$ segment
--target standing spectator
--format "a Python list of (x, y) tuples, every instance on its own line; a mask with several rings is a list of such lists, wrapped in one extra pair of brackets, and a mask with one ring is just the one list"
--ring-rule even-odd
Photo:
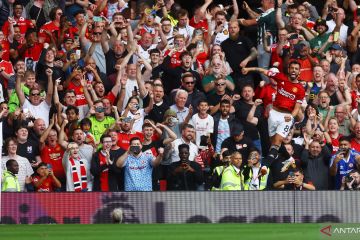
[(116, 167), (114, 160), (117, 159), (112, 159), (110, 153), (112, 145), (112, 139), (110, 135), (105, 134), (100, 137), (100, 143), (102, 144), (102, 148), (94, 154), (91, 163), (91, 167), (90, 169), (91, 173), (94, 177), (93, 187), (92, 191), (100, 191), (104, 192), (111, 191), (118, 191), (118, 172), (120, 172)]
[(195, 140), (195, 130), (193, 126), (189, 124), (183, 124), (181, 134), (181, 138), (176, 139), (176, 140), (171, 143), (170, 162), (171, 163), (177, 162), (180, 161), (179, 153), (178, 150), (178, 146), (182, 144), (188, 144), (189, 146), (189, 161), (194, 161), (195, 158), (198, 153), (198, 146), (192, 142)]
[(199, 145), (201, 136), (209, 136), (213, 133), (214, 125), (214, 120), (212, 116), (207, 113), (209, 109), (209, 105), (207, 101), (205, 99), (201, 99), (203, 100), (200, 100), (198, 106), (197, 105), (198, 112), (199, 113), (197, 113), (191, 117), (190, 124), (194, 126), (196, 134), (196, 145), (200, 146)]
[(231, 153), (236, 152), (240, 152), (243, 157), (244, 161), (243, 160), (243, 165), (247, 164), (248, 157), (250, 153), (250, 149), (254, 148), (253, 142), (248, 138), (244, 135), (244, 129), (240, 122), (237, 119), (234, 124), (232, 128), (230, 128), (231, 132), (231, 136), (227, 138), (222, 142), (221, 147), (221, 154), (225, 151), (229, 151)]
[(18, 170), (17, 177), (19, 182), (20, 188), (21, 191), (25, 191), (25, 187), (26, 183), (30, 183), (31, 182), (30, 177), (34, 172), (30, 164), (28, 159), (25, 158), (18, 155), (17, 156), (18, 143), (16, 139), (12, 137), (7, 139), (6, 139), (4, 147), (5, 147), (5, 156), (3, 156), (1, 160), (3, 172), (7, 170), (7, 168), (6, 164), (8, 160), (12, 159), (16, 161), (18, 165)]
[(57, 130), (53, 129), (55, 122), (54, 118), (52, 118), (48, 127), (41, 136), (39, 141), (40, 145), (39, 147), (41, 155), (41, 159), (43, 163), (51, 165), (51, 170), (53, 174), (61, 183), (63, 190), (65, 190), (66, 184), (66, 178), (62, 162), (64, 151), (58, 141), (58, 137)]
[(3, 192), (20, 192), (20, 186), (18, 178), (16, 175), (18, 174), (19, 170), (19, 165), (16, 160), (12, 159), (11, 159), (6, 162), (6, 170), (3, 174), (1, 180), (2, 189), (0, 190)]
[(90, 133), (93, 134), (96, 143), (98, 143), (102, 134), (115, 123), (115, 119), (114, 118), (109, 116), (105, 116), (104, 103), (100, 100), (98, 100), (94, 102), (94, 106), (90, 109), (89, 113), (94, 115), (89, 118), (91, 122), (91, 128)]
[(48, 79), (47, 93), (44, 101), (40, 95), (40, 90), (39, 86), (34, 86), (30, 91), (30, 95), (29, 100), (26, 99), (24, 94), (22, 90), (21, 89), (20, 81), (20, 77), (17, 78), (16, 83), (16, 92), (18, 96), (22, 109), (27, 109), (30, 113), (35, 119), (40, 118), (44, 120), (47, 127), (49, 124), (49, 112), (50, 110), (53, 93), (53, 82), (52, 75), (53, 71), (51, 69), (47, 69), (46, 72)]
[(351, 171), (355, 169), (360, 162), (360, 156), (358, 152), (354, 150), (351, 149), (351, 141), (349, 137), (345, 136), (344, 136), (339, 139), (340, 147), (339, 145), (339, 150), (337, 153), (332, 156), (330, 164), (330, 174), (331, 176), (335, 176), (335, 189), (340, 189), (342, 181), (342, 178), (348, 175)]
[(75, 142), (70, 142), (67, 147), (67, 154), (64, 156), (62, 161), (66, 176), (66, 191), (70, 191), (81, 192), (91, 191), (91, 185), (92, 187), (91, 178), (89, 164), (87, 159), (81, 157), (80, 152), (79, 145)]
[(201, 166), (196, 162), (190, 159), (190, 151), (189, 153), (190, 148), (188, 144), (183, 143), (183, 144), (178, 145), (177, 150), (180, 161), (174, 162), (170, 165), (167, 177), (168, 190), (190, 190), (194, 191), (197, 190), (198, 186), (203, 183), (203, 175), (201, 170)]
[(25, 158), (30, 162), (32, 167), (35, 169), (41, 161), (39, 149), (38, 144), (38, 142), (34, 141), (29, 138), (29, 133), (28, 128), (23, 125), (20, 125), (16, 130), (15, 134), (16, 136), (17, 153), (21, 156)]
[(245, 84), (249, 84), (254, 85), (253, 80), (251, 76), (246, 76), (246, 72), (244, 74), (240, 71), (244, 68), (248, 66), (248, 64), (257, 58), (257, 51), (252, 42), (247, 37), (239, 35), (240, 29), (238, 21), (231, 21), (229, 24), (229, 38), (223, 42), (222, 42), (221, 46), (225, 53), (226, 58), (230, 65), (233, 71), (233, 77), (235, 81), (235, 85), (237, 89), (241, 89)]
[(164, 96), (164, 89), (162, 85), (158, 85), (158, 84), (154, 86), (153, 91), (154, 98), (153, 100), (154, 102), (152, 110), (148, 113), (148, 118), (152, 120), (156, 123), (159, 123), (163, 121), (165, 113), (169, 108), (169, 105), (167, 100)]
[(207, 98), (208, 98), (210, 107), (210, 114), (214, 115), (215, 114), (219, 112), (220, 106), (222, 100), (226, 100), (230, 102), (231, 104), (230, 109), (231, 107), (230, 112), (234, 112), (235, 110), (233, 106), (232, 105), (233, 100), (231, 96), (232, 95), (232, 91), (227, 88), (227, 84), (228, 80), (221, 76), (219, 76), (214, 82), (215, 90), (214, 92), (209, 94)]
[(220, 187), (221, 190), (244, 190), (244, 181), (242, 172), (241, 168), (242, 162), (242, 156), (238, 151), (237, 153), (236, 151), (232, 153), (231, 158), (231, 164), (226, 168), (225, 169), (222, 175), (222, 177)]
[(305, 147), (302, 153), (301, 158), (301, 164), (304, 169), (304, 173), (305, 177), (308, 181), (311, 181), (317, 190), (329, 190), (329, 164), (331, 156), (331, 151), (324, 142), (320, 142), (313, 140), (310, 144), (310, 135), (304, 134)]
[(155, 159), (152, 155), (145, 154), (141, 151), (142, 145), (140, 139), (137, 137), (133, 137), (130, 141), (130, 148), (122, 156), (118, 158), (116, 162), (116, 166), (120, 168), (125, 167), (125, 191), (152, 191), (152, 169), (160, 164), (163, 157), (164, 149), (162, 148), (158, 148), (158, 155)]
[(248, 164), (244, 166), (244, 168), (242, 172), (244, 179), (244, 190), (262, 190), (266, 189), (268, 183), (269, 171), (266, 166), (262, 165), (261, 162), (261, 155), (259, 150), (255, 148), (250, 150), (250, 152), (248, 160)]
[(40, 163), (38, 167), (37, 168), (35, 176), (32, 179), (32, 184), (34, 185), (36, 193), (37, 192), (52, 192), (57, 189), (61, 187), (61, 184), (54, 174), (52, 169), (48, 167), (52, 165), (48, 165), (45, 163)]
[(190, 114), (190, 110), (189, 108), (185, 106), (188, 98), (188, 92), (184, 90), (180, 89), (181, 90), (178, 90), (175, 96), (175, 104), (172, 105), (171, 104), (170, 109), (176, 112), (178, 120), (179, 120), (179, 124), (183, 123), (188, 121), (192, 114), (192, 111)]

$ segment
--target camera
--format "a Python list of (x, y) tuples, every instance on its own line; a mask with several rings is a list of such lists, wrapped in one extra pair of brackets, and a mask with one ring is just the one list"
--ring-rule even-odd
[(353, 181), (353, 177), (352, 177), (349, 175), (345, 177), (345, 181), (349, 183)]
[(96, 107), (95, 110), (97, 113), (100, 113), (104, 112), (104, 108), (100, 107)]
[(208, 142), (209, 136), (203, 135), (200, 137), (200, 146), (208, 146)]

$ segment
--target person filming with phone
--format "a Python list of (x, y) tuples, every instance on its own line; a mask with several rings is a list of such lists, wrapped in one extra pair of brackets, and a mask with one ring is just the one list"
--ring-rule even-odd
[[(289, 174), (285, 180), (283, 181), (284, 185), (284, 190), (315, 190), (315, 186), (310, 182), (305, 182), (304, 179), (304, 173), (302, 169), (296, 168), (289, 171)], [(280, 182), (279, 180), (278, 184)]]
[(163, 158), (164, 148), (161, 147), (157, 149), (158, 153), (156, 158), (151, 154), (146, 154), (142, 152), (142, 144), (140, 138), (134, 136), (130, 141), (130, 146), (128, 150), (124, 154), (118, 158), (116, 162), (116, 166), (120, 168), (125, 168), (125, 191), (152, 191), (152, 175), (153, 167), (158, 166)]
[(340, 189), (342, 182), (343, 177), (346, 177), (352, 170), (356, 169), (357, 166), (360, 162), (360, 154), (356, 151), (351, 149), (351, 141), (349, 137), (345, 136), (339, 138), (339, 148), (338, 152), (333, 155), (331, 160), (330, 167), (330, 174), (331, 176), (335, 176), (335, 189)]
[(360, 190), (360, 172), (357, 170), (352, 170), (348, 175), (342, 178), (342, 184), (340, 190)]

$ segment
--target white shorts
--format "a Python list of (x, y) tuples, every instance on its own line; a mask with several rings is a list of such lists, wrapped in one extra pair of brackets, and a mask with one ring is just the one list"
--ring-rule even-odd
[(273, 109), (271, 109), (269, 113), (268, 124), (269, 136), (271, 137), (275, 135), (275, 134), (279, 134), (281, 136), (285, 138), (288, 135), (293, 123), (293, 116), (291, 120), (292, 121), (286, 122), (284, 117), (287, 115), (291, 115), (289, 113), (285, 113), (277, 111)]

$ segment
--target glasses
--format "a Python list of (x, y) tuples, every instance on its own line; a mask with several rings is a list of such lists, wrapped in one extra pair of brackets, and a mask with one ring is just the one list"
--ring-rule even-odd
[(31, 96), (40, 96), (40, 93), (32, 93)]
[(214, 85), (219, 86), (224, 86), (226, 84), (224, 83), (217, 83)]
[(193, 82), (185, 82), (186, 85), (193, 85), (195, 83)]
[(101, 35), (103, 33), (99, 32), (93, 32), (93, 35)]

